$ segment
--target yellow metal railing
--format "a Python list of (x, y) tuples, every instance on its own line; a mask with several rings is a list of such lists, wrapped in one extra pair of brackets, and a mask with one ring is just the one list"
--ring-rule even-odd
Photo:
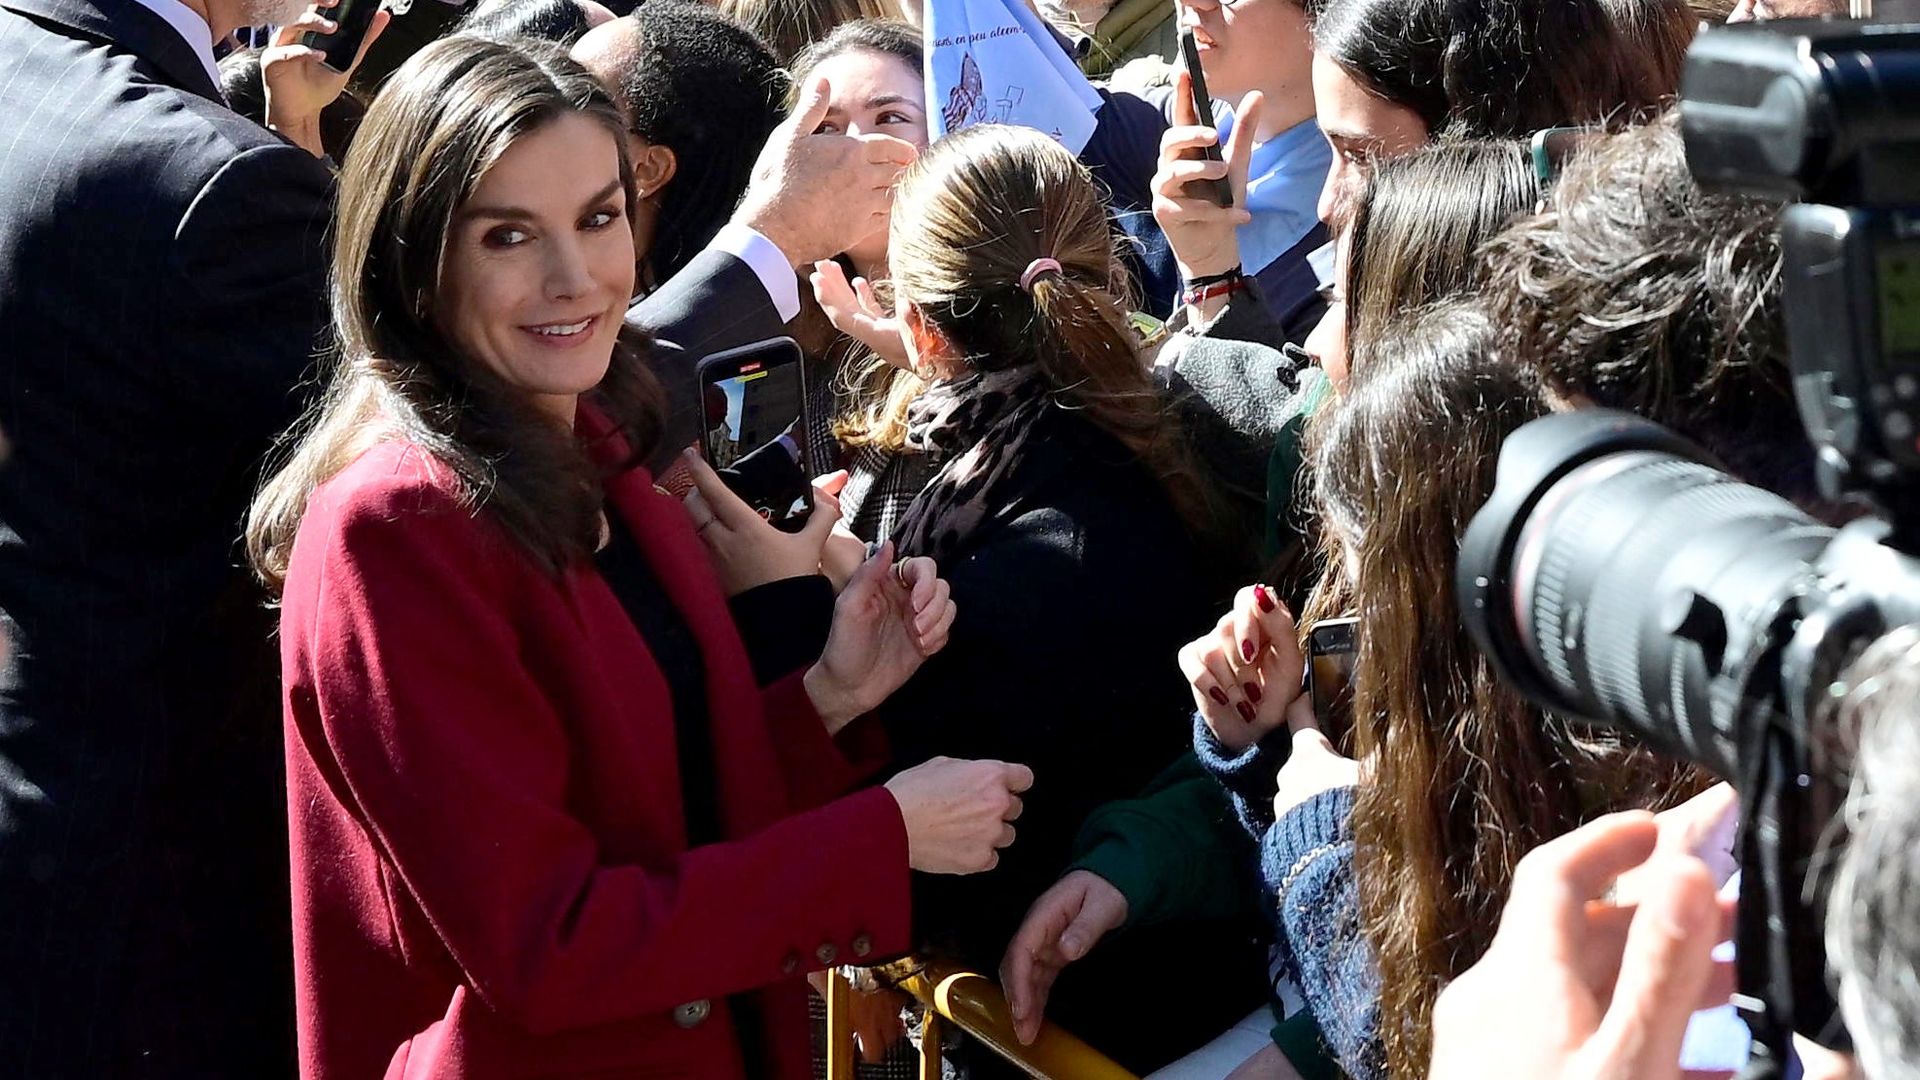
[[(1022, 1045), (1016, 1037), (1004, 993), (991, 978), (959, 967), (909, 959), (882, 969), (882, 977), (918, 1000), (926, 1007), (926, 1025), (921, 1039), (920, 1080), (941, 1080), (941, 1026), (949, 1023), (1039, 1080), (1138, 1080), (1132, 1074), (1073, 1035), (1046, 1021), (1032, 1045)], [(839, 971), (828, 972), (828, 1080), (854, 1080), (853, 1023), (849, 1010), (853, 988)]]

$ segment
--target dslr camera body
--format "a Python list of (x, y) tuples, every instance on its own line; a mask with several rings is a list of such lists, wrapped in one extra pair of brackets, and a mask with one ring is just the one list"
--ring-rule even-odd
[(1823, 936), (1826, 871), (1837, 848), (1848, 761), (1828, 717), (1843, 668), (1887, 629), (1920, 621), (1920, 26), (1837, 20), (1797, 20), (1710, 29), (1698, 37), (1687, 59), (1680, 114), (1690, 169), (1702, 185), (1796, 200), (1783, 214), (1784, 300), (1796, 402), (1816, 451), (1823, 495), (1864, 515), (1834, 530), (1781, 498), (1730, 479), (1685, 439), (1636, 416), (1599, 409), (1554, 415), (1523, 427), (1502, 447), (1496, 491), (1463, 538), (1456, 585), (1468, 631), (1510, 684), (1560, 714), (1616, 726), (1733, 782), (1741, 797), (1738, 1003), (1755, 1037), (1746, 1077), (1780, 1076), (1795, 1031), (1840, 1050), (1850, 1047), (1827, 977)]

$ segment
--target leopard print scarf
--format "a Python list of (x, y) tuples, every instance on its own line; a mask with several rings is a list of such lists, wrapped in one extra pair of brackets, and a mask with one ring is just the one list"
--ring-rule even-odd
[(907, 444), (939, 465), (939, 472), (906, 511), (893, 534), (899, 557), (930, 556), (942, 563), (980, 526), (1008, 508), (1008, 481), (1024, 454), (1035, 421), (1051, 403), (1050, 392), (1036, 365), (1025, 365), (931, 384), (909, 408)]

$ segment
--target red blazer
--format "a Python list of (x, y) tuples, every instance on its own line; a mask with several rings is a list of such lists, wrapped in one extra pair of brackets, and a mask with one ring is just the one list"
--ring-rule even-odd
[[(703, 648), (724, 842), (688, 848), (668, 686), (617, 598), (589, 565), (555, 579), (538, 568), (491, 519), (460, 506), (450, 471), (414, 446), (393, 442), (372, 450), (314, 493), (294, 545), (281, 618), (301, 1071), (304, 1077), (667, 1077), (809, 1076), (803, 971), (909, 946), (907, 838), (897, 804), (879, 787), (827, 802), (857, 778), (809, 705), (797, 677), (758, 689), (719, 585), (682, 509), (638, 469), (608, 482), (608, 495)], [(742, 1059), (745, 1034), (764, 1049), (765, 1067)], [(725, 998), (749, 991), (757, 1005), (737, 1017)]]

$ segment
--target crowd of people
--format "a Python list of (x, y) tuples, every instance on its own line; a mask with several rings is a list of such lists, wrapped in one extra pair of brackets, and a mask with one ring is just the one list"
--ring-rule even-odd
[[(850, 965), (863, 1069), (905, 1054), (904, 999), (872, 972), (898, 957), (937, 957), (997, 975), (1021, 1042), (1052, 1020), (1134, 1072), (1175, 1080), (1730, 1076), (1747, 1056), (1722, 945), (1736, 793), (1627, 735), (1545, 710), (1503, 683), (1464, 629), (1453, 583), (1461, 535), (1491, 492), (1502, 442), (1530, 420), (1595, 405), (1641, 414), (1703, 445), (1738, 478), (1839, 524), (1794, 404), (1782, 309), (1781, 202), (1701, 188), (1689, 171), (1676, 103), (1686, 46), (1709, 23), (1834, 9), (1689, 0), (1176, 0), (1219, 113), (1203, 127), (1188, 71), (1149, 55), (1102, 81), (1094, 135), (1077, 154), (1045, 131), (983, 123), (934, 138), (922, 0), (484, 0), (383, 72), (336, 70), (304, 35), (334, 33), (333, 4), (283, 0), (0, 0), (0, 631), (0, 1075), (27, 1077), (814, 1077), (821, 970)], [(1834, 688), (1836, 732), (1858, 755), (1827, 936), (1858, 1059), (1798, 1040), (1803, 1076), (1920, 1076), (1913, 893), (1920, 642), (1895, 630)], [(780, 337), (803, 353), (801, 421), (733, 463), (705, 461), (703, 358)], [(1318, 635), (1338, 627), (1353, 648), (1344, 690), (1307, 676)], [(1013, 1075), (996, 1054), (965, 1044), (950, 1061), (971, 1077)], [(1051, 47), (1074, 54), (1079, 28), (1052, 7)], [(382, 11), (354, 63), (402, 21)], [(784, 527), (764, 507), (807, 506)]]

